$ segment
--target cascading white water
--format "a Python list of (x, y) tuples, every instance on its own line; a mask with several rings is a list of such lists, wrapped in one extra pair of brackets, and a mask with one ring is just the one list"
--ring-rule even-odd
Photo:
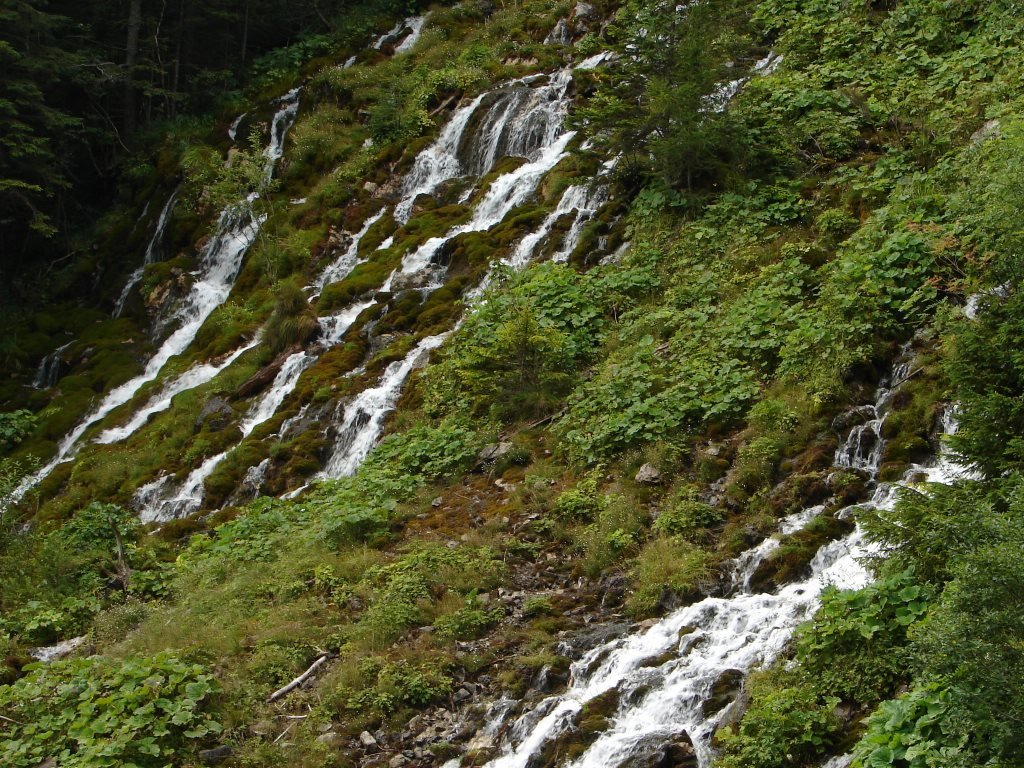
[(426, 19), (425, 17), (420, 16), (408, 18), (405, 22), (405, 27), (410, 30), (409, 34), (396, 46), (394, 50), (396, 55), (406, 52), (412, 49), (418, 41), (421, 35)]
[(501, 222), (512, 209), (528, 200), (534, 193), (540, 181), (566, 154), (566, 148), (576, 133), (570, 131), (564, 133), (552, 144), (544, 149), (537, 160), (524, 164), (512, 171), (497, 178), (491, 185), (475, 209), (469, 222), (455, 227), (442, 237), (432, 238), (402, 260), (401, 274), (413, 274), (419, 272), (430, 266), (435, 256), (443, 244), (460, 234), (484, 231)]
[(362, 391), (346, 406), (332, 453), (324, 468), (318, 477), (322, 479), (335, 479), (353, 474), (376, 443), (383, 428), (385, 418), (394, 409), (406, 380), (412, 371), (426, 362), (430, 352), (439, 347), (450, 334), (445, 333), (422, 339), (402, 360), (393, 362), (387, 368), (376, 386)]
[(718, 85), (715, 90), (704, 99), (705, 108), (709, 111), (716, 112), (721, 112), (753, 76), (766, 76), (775, 72), (784, 60), (782, 56), (771, 51), (767, 56), (755, 63), (752, 76), (746, 76), (741, 77)]
[[(386, 43), (392, 43), (408, 30), (408, 36), (393, 50), (398, 53), (409, 49), (414, 45), (419, 36), (426, 18), (417, 16), (404, 19), (397, 23), (395, 27), (382, 35), (373, 42), (372, 49), (381, 50)], [(412, 42), (407, 45), (405, 44), (411, 36)]]
[[(528, 768), (548, 744), (569, 730), (585, 704), (614, 689), (618, 694), (618, 710), (607, 729), (580, 756), (568, 764), (574, 768), (609, 768), (648, 761), (681, 736), (692, 742), (700, 765), (705, 768), (713, 758), (710, 741), (725, 711), (704, 713), (717, 680), (774, 661), (786, 646), (795, 628), (814, 614), (824, 587), (859, 588), (871, 579), (860, 562), (864, 555), (878, 550), (865, 542), (859, 527), (850, 535), (822, 546), (810, 564), (810, 577), (769, 594), (752, 594), (749, 588), (750, 576), (777, 545), (763, 543), (734, 560), (730, 575), (736, 593), (728, 597), (710, 597), (670, 614), (646, 630), (613, 640), (594, 649), (572, 665), (569, 687), (563, 694), (548, 697), (526, 712), (508, 729), (500, 755), (487, 764), (488, 768)], [(903, 484), (925, 476), (929, 482), (947, 483), (966, 474), (944, 451), (933, 462), (908, 469)], [(792, 533), (805, 525), (823, 509), (817, 505), (785, 519), (779, 533)], [(896, 499), (895, 486), (880, 484), (868, 505), (890, 510)], [(872, 409), (883, 419), (893, 390), (883, 383)], [(858, 454), (861, 439), (851, 433), (844, 456)], [(955, 432), (955, 413), (950, 408), (942, 425), (947, 432)], [(906, 374), (906, 368), (894, 372), (895, 387)], [(878, 464), (864, 468), (874, 476)]]
[(49, 388), (55, 385), (59, 379), (63, 360), (63, 353), (75, 342), (69, 341), (44, 357), (40, 363), (33, 381), (33, 388), (38, 389), (44, 389)]
[[(418, 155), (411, 170), (402, 183), (402, 199), (396, 207), (394, 217), (401, 222), (407, 221), (416, 198), (422, 194), (432, 194), (443, 182), (465, 175), (483, 175), (490, 171), (498, 160), (509, 155), (534, 160), (560, 137), (568, 104), (567, 91), (571, 81), (571, 70), (565, 70), (558, 73), (542, 86), (534, 87), (530, 85), (536, 78), (515, 81), (498, 89), (481, 94), (455, 112), (434, 143)], [(475, 123), (474, 118), (486, 102), (486, 113)], [(467, 130), (472, 123), (475, 131), (467, 135)]]
[(203, 363), (192, 368), (165, 384), (161, 392), (144, 406), (135, 412), (125, 424), (105, 430), (94, 440), (100, 444), (109, 444), (125, 440), (145, 424), (150, 417), (169, 408), (174, 397), (181, 393), (206, 384), (226, 369), (242, 355), (256, 346), (260, 340), (258, 336), (251, 341), (237, 349), (218, 363)]
[(116, 303), (112, 316), (116, 318), (121, 316), (126, 302), (132, 290), (142, 278), (145, 267), (156, 261), (172, 211), (177, 201), (180, 190), (180, 185), (172, 193), (159, 214), (155, 227), (144, 254), (143, 265), (131, 273)]
[(313, 297), (318, 296), (325, 286), (337, 282), (346, 278), (360, 261), (358, 251), (360, 243), (370, 229), (385, 214), (385, 208), (368, 218), (357, 233), (353, 235), (351, 242), (345, 252), (329, 265), (324, 270), (314, 281), (311, 287)]
[(243, 112), (235, 118), (229, 127), (228, 132), (228, 136), (233, 143), (237, 140), (237, 132), (244, 118), (247, 116), (248, 112)]
[(297, 87), (291, 90), (278, 100), (279, 109), (275, 114), (270, 127), (270, 142), (264, 152), (265, 161), (264, 179), (269, 182), (273, 175), (277, 162), (283, 157), (285, 140), (288, 132), (295, 121), (299, 106), (299, 96), (301, 89)]
[[(187, 349), (208, 317), (229, 295), (241, 266), (242, 258), (257, 235), (265, 217), (253, 214), (247, 205), (236, 205), (225, 209), (219, 218), (216, 233), (209, 239), (200, 256), (200, 265), (188, 294), (167, 318), (165, 324), (178, 323), (179, 327), (167, 337), (147, 363), (143, 373), (108, 392), (97, 407), (83, 418), (60, 442), (55, 457), (37, 472), (25, 479), (11, 496), (16, 502), (33, 486), (48, 475), (60, 464), (75, 456), (80, 447), (79, 442), (86, 431), (116, 408), (131, 400), (142, 386), (156, 378), (168, 360)], [(268, 179), (273, 173), (273, 163), (282, 156), (285, 137), (297, 113), (299, 92), (295, 89), (280, 100), (280, 107), (273, 120), (270, 143), (266, 151)]]
[[(230, 453), (230, 449), (208, 458), (188, 475), (179, 488), (172, 488), (168, 476), (162, 476), (139, 488), (133, 500), (143, 522), (165, 521), (185, 516), (199, 509), (204, 499), (204, 483)], [(249, 412), (239, 425), (243, 440), (261, 424), (273, 417), (289, 394), (295, 389), (301, 376), (320, 356), (316, 352), (301, 350), (288, 356), (264, 394), (251, 406)], [(324, 348), (330, 348), (338, 343), (361, 312), (370, 306), (372, 301), (354, 305), (337, 315), (320, 319), (323, 335), (318, 345)]]

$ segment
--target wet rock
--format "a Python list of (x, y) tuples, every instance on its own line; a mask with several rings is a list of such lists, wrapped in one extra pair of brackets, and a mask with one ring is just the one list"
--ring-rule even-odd
[(602, 576), (598, 584), (598, 590), (601, 595), (601, 607), (612, 607), (621, 604), (624, 598), (628, 585), (628, 581), (624, 575), (619, 573), (608, 573)]
[(273, 381), (287, 358), (294, 350), (288, 350), (278, 355), (274, 360), (240, 385), (236, 393), (238, 398), (247, 398), (261, 391)]
[(735, 700), (739, 694), (744, 678), (743, 671), (736, 669), (726, 669), (712, 685), (710, 695), (703, 705), (702, 710), (705, 719), (723, 709)]
[(835, 417), (832, 423), (833, 430), (837, 432), (844, 432), (852, 427), (862, 425), (874, 418), (876, 414), (873, 405), (862, 405), (846, 410)]
[(668, 741), (661, 737), (655, 737), (640, 742), (631, 756), (621, 764), (621, 768), (696, 768), (699, 764), (693, 744), (688, 734), (682, 733)]
[(560, 19), (556, 25), (544, 40), (544, 44), (549, 45), (559, 44), (560, 45), (567, 45), (571, 43), (573, 38), (573, 30), (566, 19)]
[(362, 731), (359, 736), (359, 740), (362, 746), (367, 747), (373, 747), (377, 746), (377, 741), (374, 736), (367, 731)]
[(548, 693), (564, 685), (568, 680), (568, 670), (557, 670), (549, 665), (545, 665), (538, 673), (530, 689), (543, 693)]
[(318, 736), (316, 740), (319, 743), (332, 749), (342, 749), (345, 745), (346, 741), (343, 736), (335, 732), (331, 731)]
[(558, 652), (572, 659), (577, 659), (589, 650), (605, 643), (629, 630), (630, 625), (625, 623), (611, 623), (592, 626), (585, 630), (575, 633), (558, 644)]
[(483, 448), (478, 455), (479, 462), (493, 462), (509, 453), (513, 447), (512, 442), (500, 442), (495, 444), (491, 444)]
[(204, 750), (199, 751), (199, 758), (202, 763), (206, 765), (218, 765), (232, 755), (233, 751), (229, 745), (222, 745), (212, 749)]
[(595, 6), (589, 3), (581, 2), (576, 4), (571, 16), (572, 21), (586, 25), (590, 24), (599, 20), (599, 14)]
[(659, 471), (654, 466), (649, 463), (645, 463), (637, 473), (634, 479), (636, 483), (640, 484), (653, 485), (660, 484), (662, 479)]
[(225, 399), (216, 396), (207, 400), (200, 412), (195, 423), (195, 432), (200, 431), (205, 426), (212, 432), (217, 432), (226, 428), (230, 423), (234, 415), (232, 407)]

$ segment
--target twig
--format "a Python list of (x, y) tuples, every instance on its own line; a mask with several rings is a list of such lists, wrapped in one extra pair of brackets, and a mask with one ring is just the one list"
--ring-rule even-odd
[(15, 720), (2, 715), (0, 715), (0, 719), (20, 726), (24, 726), (24, 723)]
[(291, 729), (294, 723), (290, 723), (287, 727), (272, 743), (272, 745), (276, 745)]
[(317, 669), (325, 663), (329, 655), (325, 653), (316, 659), (306, 671), (292, 681), (269, 696), (268, 702), (272, 702), (284, 696), (308, 680)]

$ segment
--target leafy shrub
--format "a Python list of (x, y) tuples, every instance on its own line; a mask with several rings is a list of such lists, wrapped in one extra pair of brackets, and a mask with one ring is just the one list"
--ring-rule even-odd
[(949, 694), (933, 686), (922, 689), (916, 689), (895, 700), (883, 702), (867, 720), (867, 731), (854, 750), (854, 767), (859, 768), (943, 768), (962, 764), (967, 736), (950, 729)]
[(6, 716), (0, 735), (0, 759), (10, 768), (34, 768), (54, 756), (67, 768), (99, 768), (112, 765), (161, 766), (181, 761), (199, 740), (220, 732), (222, 727), (203, 710), (204, 703), (217, 689), (216, 681), (198, 665), (187, 664), (165, 653), (153, 657), (118, 661), (101, 657), (63, 661), (31, 667), (28, 675), (10, 686), (0, 686), (0, 708)]
[(481, 637), (503, 617), (504, 612), (501, 608), (485, 609), (478, 606), (476, 600), (470, 599), (465, 606), (452, 613), (444, 615), (435, 620), (434, 625), (437, 629), (439, 636), (452, 640), (471, 640)]
[(678, 538), (657, 538), (648, 543), (637, 558), (631, 572), (633, 591), (628, 600), (629, 611), (636, 615), (648, 615), (655, 611), (666, 592), (682, 595), (693, 595), (712, 577), (711, 555), (696, 545)]
[(23, 441), (35, 431), (38, 421), (35, 415), (30, 411), (22, 409), (11, 412), (0, 413), (0, 450), (10, 450)]
[(716, 737), (724, 751), (715, 764), (717, 768), (777, 768), (781, 766), (817, 766), (840, 735), (840, 725), (832, 710), (840, 701), (835, 698), (822, 699), (812, 685), (788, 674), (777, 672), (753, 676), (751, 686), (752, 702), (738, 727), (721, 729)]
[(797, 637), (797, 658), (804, 670), (813, 675), (820, 691), (844, 699), (870, 704), (885, 698), (907, 674), (911, 658), (908, 639), (908, 628), (925, 617), (934, 590), (917, 584), (913, 572), (909, 571), (885, 579), (858, 591), (840, 591), (830, 586), (822, 595), (822, 605), (811, 623), (801, 629)]

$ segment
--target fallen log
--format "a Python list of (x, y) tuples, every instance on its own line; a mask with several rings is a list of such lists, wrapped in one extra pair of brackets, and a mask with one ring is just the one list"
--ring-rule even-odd
[(270, 695), (267, 702), (273, 702), (289, 693), (296, 688), (300, 686), (313, 675), (314, 672), (328, 660), (330, 654), (323, 654), (314, 661), (306, 671), (290, 682)]

